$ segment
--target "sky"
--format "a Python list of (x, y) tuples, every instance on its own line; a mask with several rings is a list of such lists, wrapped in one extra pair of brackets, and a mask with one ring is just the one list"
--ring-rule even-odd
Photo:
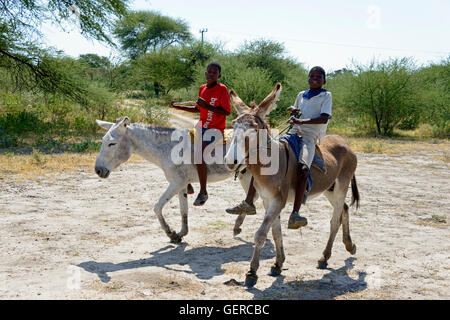
[[(205, 41), (222, 43), (226, 50), (233, 51), (237, 49), (246, 41), (265, 39), (276, 41), (283, 44), (286, 50), (286, 55), (308, 68), (319, 64), (328, 72), (351, 66), (352, 62), (367, 64), (373, 59), (380, 61), (392, 58), (411, 57), (418, 66), (440, 61), (450, 55), (450, 1), (446, 0), (409, 1), (403, 0), (353, 0), (337, 1), (325, 0), (321, 1), (283, 0), (272, 1), (266, 0), (238, 0), (216, 1), (184, 0), (133, 0), (128, 7), (133, 10), (152, 10), (173, 18), (184, 20), (190, 27), (191, 32), (197, 39), (201, 38), (200, 29), (208, 29), (204, 34)], [(96, 53), (103, 56), (110, 56), (116, 53), (103, 44), (83, 38), (75, 28), (65, 33), (50, 25), (44, 25), (43, 30), (46, 43), (74, 57), (86, 53)]]

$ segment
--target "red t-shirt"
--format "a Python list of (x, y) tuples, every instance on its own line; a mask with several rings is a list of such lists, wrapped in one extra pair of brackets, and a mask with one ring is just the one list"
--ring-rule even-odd
[[(224, 84), (218, 83), (212, 88), (207, 88), (206, 84), (202, 85), (199, 90), (199, 97), (203, 98), (208, 104), (213, 106), (220, 107), (224, 109), (229, 112), (231, 112), (230, 96), (227, 88)], [(200, 110), (200, 119), (196, 126), (201, 127), (205, 129), (217, 129), (223, 132), (225, 128), (226, 122), (226, 115), (222, 115), (196, 106), (197, 109)]]

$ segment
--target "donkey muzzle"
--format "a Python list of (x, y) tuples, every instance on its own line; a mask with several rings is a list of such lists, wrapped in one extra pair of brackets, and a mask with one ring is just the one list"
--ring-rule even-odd
[(110, 172), (107, 168), (101, 167), (95, 167), (95, 171), (98, 176), (102, 178), (107, 178), (109, 176)]

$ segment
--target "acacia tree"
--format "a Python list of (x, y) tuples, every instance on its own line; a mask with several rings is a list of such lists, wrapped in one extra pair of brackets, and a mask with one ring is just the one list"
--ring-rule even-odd
[(355, 65), (354, 70), (355, 75), (352, 78), (349, 89), (344, 98), (348, 111), (367, 120), (375, 125), (376, 132), (381, 135), (390, 135), (393, 131), (402, 121), (406, 121), (417, 114), (418, 110), (418, 102), (416, 95), (414, 77), (414, 65), (411, 59), (405, 58), (401, 59), (393, 59), (377, 63), (373, 60), (368, 66), (360, 65)]
[[(172, 53), (180, 48), (170, 48), (175, 44), (181, 45), (187, 43), (192, 38), (187, 23), (181, 20), (164, 16), (156, 12), (146, 11), (130, 11), (120, 20), (116, 24), (113, 32), (120, 44), (121, 48), (128, 56), (134, 66), (142, 64), (143, 68), (136, 68), (140, 78), (147, 83), (151, 83), (156, 97), (161, 92), (166, 93), (172, 89), (179, 87), (179, 84), (187, 85), (191, 79), (189, 79), (190, 75), (186, 76), (189, 71), (189, 61), (183, 60)], [(146, 85), (147, 88), (151, 86)]]
[(284, 81), (286, 77), (287, 69), (286, 60), (284, 56), (286, 52), (284, 45), (275, 41), (263, 39), (259, 39), (250, 42), (246, 42), (238, 49), (237, 56), (245, 61), (249, 67), (257, 67), (266, 70), (270, 75), (273, 82)]
[(160, 93), (167, 94), (172, 90), (183, 88), (188, 88), (195, 80), (195, 73), (197, 65), (202, 64), (212, 56), (214, 49), (211, 45), (206, 44), (202, 45), (198, 43), (193, 43), (183, 46), (172, 46), (162, 50), (154, 51), (140, 55), (137, 59), (133, 61), (133, 69), (136, 76), (146, 83), (153, 82), (153, 87), (156, 97)]
[(283, 82), (283, 93), (280, 98), (278, 105), (281, 106), (272, 111), (270, 117), (272, 124), (278, 121), (283, 121), (288, 115), (286, 107), (293, 104), (297, 95), (307, 84), (307, 72), (301, 64), (288, 57), (285, 47), (282, 43), (267, 39), (259, 39), (249, 42), (246, 41), (238, 50), (236, 54), (237, 59), (244, 62), (250, 70), (258, 70), (257, 73), (261, 71), (266, 75), (261, 78), (261, 80), (266, 79), (268, 74), (268, 82), (271, 87), (277, 82)]
[(30, 87), (35, 87), (46, 92), (57, 92), (80, 102), (85, 103), (86, 88), (81, 86), (69, 76), (61, 66), (55, 65), (53, 57), (57, 54), (49, 49), (44, 49), (38, 43), (42, 36), (40, 29), (43, 22), (50, 22), (57, 25), (62, 29), (67, 21), (72, 25), (77, 25), (80, 31), (85, 37), (112, 44), (112, 40), (108, 34), (113, 25), (114, 18), (123, 16), (126, 11), (126, 0), (113, 0), (109, 1), (95, 0), (0, 0), (0, 68), (4, 69), (14, 78), (16, 83)]
[(114, 29), (114, 34), (117, 38), (121, 46), (121, 49), (125, 51), (131, 59), (135, 59), (140, 55), (151, 51), (154, 52), (158, 49), (162, 49), (174, 44), (182, 44), (192, 39), (187, 23), (181, 20), (168, 17), (155, 12), (147, 11), (131, 11), (125, 15), (122, 19), (118, 21)]
[(450, 136), (450, 55), (439, 63), (434, 63), (418, 71), (417, 78), (421, 85), (419, 89), (421, 100), (421, 113), (422, 121), (431, 124), (433, 131), (433, 136), (447, 138)]

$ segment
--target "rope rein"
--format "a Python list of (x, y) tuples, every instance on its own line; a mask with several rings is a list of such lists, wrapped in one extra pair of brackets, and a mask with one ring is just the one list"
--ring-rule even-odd
[[(288, 133), (292, 128), (293, 126), (294, 125), (290, 124), (287, 126), (273, 138), (270, 134), (270, 131), (269, 134), (268, 133), (270, 139), (268, 139), (267, 145), (270, 145), (272, 141), (274, 141), (278, 139), (284, 132)], [(263, 128), (269, 131), (267, 126), (265, 122), (262, 118), (255, 114), (253, 116), (262, 124)]]
[[(293, 126), (291, 123), (282, 130), (274, 137), (271, 136), (270, 131), (264, 120), (259, 116), (255, 114), (252, 114), (262, 126), (262, 127), (268, 131), (268, 137), (269, 137), (266, 148), (269, 149), (268, 147), (270, 147), (272, 141), (276, 141), (280, 139), (278, 139), (284, 132), (289, 133)], [(241, 168), (242, 164), (240, 164), (236, 170), (235, 173), (234, 180), (236, 180), (238, 176), (238, 175), (241, 171), (239, 169)], [(246, 161), (249, 157), (249, 155), (248, 154), (245, 158)], [(288, 153), (286, 157), (289, 157)], [(246, 169), (244, 168), (242, 171)], [(257, 146), (256, 151), (258, 148)]]

